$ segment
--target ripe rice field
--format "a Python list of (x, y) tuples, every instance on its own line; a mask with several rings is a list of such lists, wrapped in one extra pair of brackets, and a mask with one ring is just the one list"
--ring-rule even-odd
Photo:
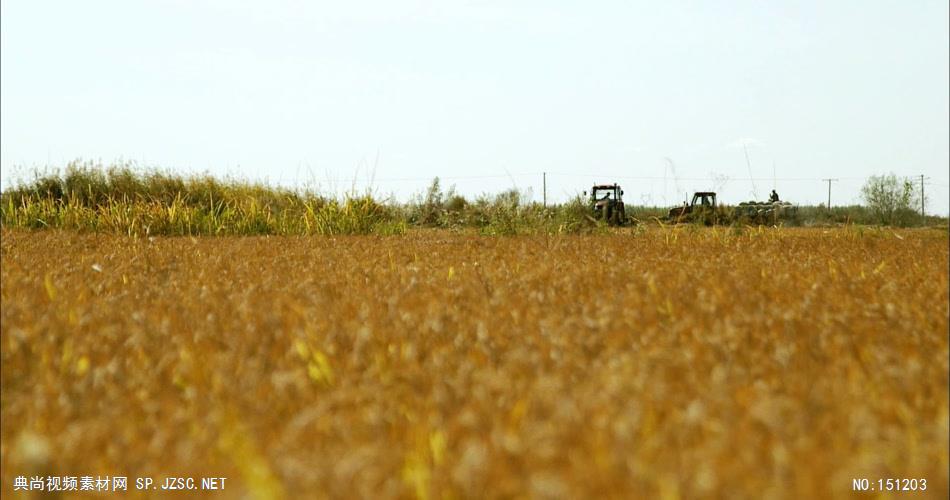
[(925, 478), (926, 491), (891, 493), (894, 497), (946, 498), (948, 494), (948, 316), (948, 235), (946, 230), (759, 228), (708, 228), (677, 226), (615, 231), (611, 234), (487, 237), (461, 232), (414, 230), (399, 236), (132, 237), (56, 230), (2, 230), (2, 407), (0, 476), (5, 497), (17, 475), (123, 475), (132, 477), (228, 477), (225, 491), (201, 493), (216, 498), (737, 498), (877, 497), (881, 492), (853, 492), (854, 479)]

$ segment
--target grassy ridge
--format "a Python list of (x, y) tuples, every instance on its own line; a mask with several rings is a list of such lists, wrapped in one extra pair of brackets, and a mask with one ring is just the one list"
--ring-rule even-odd
[[(379, 200), (370, 193), (352, 192), (341, 198), (328, 197), (312, 191), (299, 191), (234, 180), (220, 180), (208, 175), (187, 177), (155, 171), (140, 171), (127, 164), (103, 168), (98, 164), (73, 162), (60, 174), (37, 175), (33, 181), (22, 184), (0, 195), (0, 223), (6, 227), (42, 228), (51, 227), (139, 235), (240, 235), (273, 234), (278, 235), (401, 234), (411, 227), (432, 227), (452, 229), (474, 229), (482, 234), (501, 235), (544, 233), (550, 234), (604, 231), (603, 227), (588, 221), (585, 201), (578, 196), (566, 203), (547, 207), (527, 200), (521, 192), (514, 190), (470, 200), (458, 195), (453, 188), (443, 190), (437, 177), (427, 190), (407, 203)], [(875, 224), (875, 217), (864, 207), (801, 207), (797, 220), (785, 222), (804, 225), (853, 223)], [(666, 208), (628, 206), (627, 213), (639, 221), (648, 221), (666, 214)], [(927, 224), (946, 224), (946, 218), (928, 218)]]

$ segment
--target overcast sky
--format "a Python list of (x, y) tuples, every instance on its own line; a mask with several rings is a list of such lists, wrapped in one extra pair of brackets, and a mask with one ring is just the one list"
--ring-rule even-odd
[(561, 200), (598, 182), (621, 182), (628, 202), (667, 205), (683, 201), (686, 191), (716, 189), (725, 202), (765, 198), (774, 185), (783, 199), (804, 204), (826, 201), (828, 176), (841, 179), (832, 185), (832, 204), (855, 203), (864, 178), (873, 174), (927, 175), (928, 210), (948, 214), (950, 155), (950, 63), (947, 1), (661, 2), (380, 1), (372, 2), (112, 1), (53, 2), (3, 1), (0, 88), (0, 165), (3, 187), (33, 168), (80, 158), (107, 162), (123, 159), (184, 173), (202, 172), (333, 191), (368, 187), (404, 200), (437, 174), (469, 196), (518, 186), (541, 200), (541, 172), (547, 171), (549, 200)]

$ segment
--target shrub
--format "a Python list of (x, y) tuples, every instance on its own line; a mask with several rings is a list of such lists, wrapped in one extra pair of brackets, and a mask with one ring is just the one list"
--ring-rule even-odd
[(912, 183), (906, 180), (902, 180), (892, 173), (888, 175), (870, 177), (862, 188), (862, 196), (879, 223), (889, 225), (909, 225), (916, 217), (913, 208), (915, 193)]

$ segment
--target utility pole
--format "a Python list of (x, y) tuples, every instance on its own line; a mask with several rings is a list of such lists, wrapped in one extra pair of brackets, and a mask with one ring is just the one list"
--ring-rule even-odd
[(924, 181), (925, 177), (922, 173), (920, 176), (921, 199), (921, 216), (923, 220), (925, 217), (925, 208), (924, 185)]
[(546, 172), (543, 172), (543, 206), (546, 207)]
[(828, 182), (828, 198), (827, 207), (830, 211), (831, 207), (831, 182), (834, 181), (838, 181), (838, 179), (836, 178), (827, 178), (821, 180)]

